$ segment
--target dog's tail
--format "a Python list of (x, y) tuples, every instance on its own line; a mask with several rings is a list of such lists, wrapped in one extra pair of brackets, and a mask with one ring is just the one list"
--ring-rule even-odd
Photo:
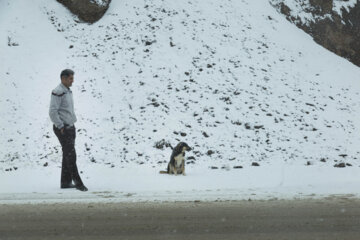
[(168, 174), (168, 172), (166, 171), (161, 171), (158, 173), (163, 174)]

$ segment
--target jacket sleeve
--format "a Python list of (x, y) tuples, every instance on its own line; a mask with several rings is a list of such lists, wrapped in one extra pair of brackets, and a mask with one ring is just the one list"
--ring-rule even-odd
[(60, 119), (58, 111), (60, 107), (62, 97), (52, 92), (51, 97), (49, 112), (49, 115), (51, 120), (58, 129), (60, 129), (64, 127), (64, 123)]

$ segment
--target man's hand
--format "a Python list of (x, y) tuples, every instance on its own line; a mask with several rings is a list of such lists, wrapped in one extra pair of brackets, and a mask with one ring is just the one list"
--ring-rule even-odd
[(61, 134), (64, 135), (64, 127), (60, 129)]

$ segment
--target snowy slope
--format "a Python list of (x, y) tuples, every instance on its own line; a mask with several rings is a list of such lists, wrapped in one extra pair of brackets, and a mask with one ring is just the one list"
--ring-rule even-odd
[(99, 164), (117, 168), (129, 168), (142, 165), (157, 169), (164, 169), (171, 152), (170, 148), (157, 149), (153, 146), (162, 139), (174, 146), (179, 140), (184, 141), (194, 148), (187, 162), (206, 168), (212, 166), (230, 168), (241, 165), (246, 169), (254, 162), (264, 165), (303, 165), (332, 166), (337, 162), (344, 161), (358, 167), (360, 137), (359, 116), (360, 69), (319, 46), (307, 35), (287, 21), (266, 0), (218, 1), (123, 0), (113, 0), (107, 13), (101, 20), (92, 25), (81, 23), (62, 6), (55, 1), (37, 0), (2, 0), (0, 4), (0, 135), (0, 170), (4, 173), (25, 168), (56, 167), (60, 165), (61, 149), (52, 131), (48, 110), (51, 91), (59, 82), (59, 72), (65, 68), (73, 68), (76, 73), (73, 88), (78, 121), (77, 150), (80, 168), (87, 165)]

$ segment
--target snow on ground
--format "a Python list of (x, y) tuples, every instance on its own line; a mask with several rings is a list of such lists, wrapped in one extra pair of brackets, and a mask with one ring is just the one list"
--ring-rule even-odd
[[(104, 17), (93, 25), (81, 23), (56, 1), (34, 0), (2, 0), (0, 4), (0, 135), (0, 198), (4, 199), (7, 193), (28, 194), (35, 192), (57, 196), (71, 191), (58, 191), (62, 149), (52, 131), (48, 111), (51, 91), (59, 82), (60, 70), (71, 67), (76, 71), (73, 87), (76, 114), (78, 118), (76, 147), (79, 165), (91, 191), (87, 196), (96, 196), (96, 192), (108, 191), (114, 194), (130, 193), (151, 198), (165, 192), (163, 200), (171, 199), (173, 194), (185, 199), (209, 196), (205, 190), (216, 191), (232, 199), (247, 196), (252, 193), (265, 196), (267, 191), (286, 196), (297, 196), (299, 191), (309, 194), (358, 193), (359, 177), (359, 115), (360, 69), (316, 44), (310, 37), (290, 23), (266, 1), (172, 1), (168, 0), (128, 1), (113, 1)], [(187, 155), (187, 177), (173, 177), (156, 174), (165, 168), (172, 150), (165, 143), (173, 145), (182, 140), (195, 149)], [(333, 168), (339, 161), (352, 164), (344, 169)], [(186, 195), (173, 190), (167, 195), (169, 182)], [(286, 169), (283, 185), (279, 185), (282, 169)], [(251, 167), (252, 162), (260, 163), (260, 167)], [(315, 188), (307, 188), (311, 182)]]
[[(82, 167), (83, 171), (83, 180), (89, 188), (89, 192), (82, 192), (72, 189), (60, 190), (58, 186), (60, 176), (59, 169), (53, 168), (30, 170), (20, 170), (10, 175), (0, 175), (0, 204), (76, 202), (133, 202), (194, 201), (260, 200), (286, 199), (307, 199), (338, 196), (349, 198), (360, 197), (359, 191), (354, 190), (359, 188), (359, 172), (357, 168), (347, 168), (339, 170), (329, 166), (323, 167), (291, 166), (292, 165), (278, 166), (255, 167), (247, 169), (238, 169), (233, 171), (205, 169), (199, 166), (189, 169), (187, 176), (160, 175), (157, 170), (144, 166), (125, 169), (118, 169), (92, 165)], [(19, 179), (26, 180), (19, 183)]]

